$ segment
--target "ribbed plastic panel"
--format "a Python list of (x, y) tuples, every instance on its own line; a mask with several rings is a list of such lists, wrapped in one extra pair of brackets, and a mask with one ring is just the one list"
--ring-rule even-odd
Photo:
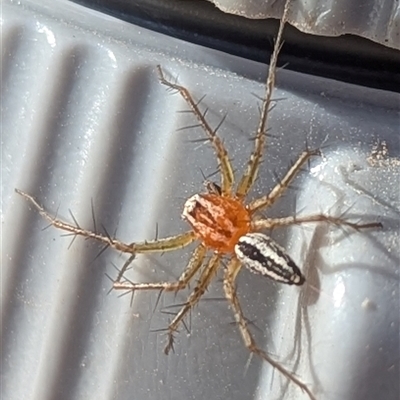
[[(222, 291), (222, 271), (185, 325), (177, 335), (174, 355), (164, 356), (165, 333), (153, 331), (165, 328), (178, 306), (185, 302), (188, 292), (158, 297), (158, 293), (139, 293), (133, 298), (109, 291), (115, 276), (127, 257), (110, 250), (100, 253), (103, 246), (79, 238), (63, 237), (63, 232), (52, 227), (13, 189), (19, 188), (33, 195), (49, 211), (72, 222), (70, 211), (82, 227), (110, 232), (128, 243), (178, 233), (189, 229), (179, 217), (186, 198), (202, 190), (203, 176), (217, 171), (215, 156), (200, 129), (178, 130), (196, 123), (190, 114), (177, 112), (186, 109), (184, 101), (157, 82), (156, 65), (160, 63), (167, 74), (189, 88), (198, 100), (206, 93), (203, 103), (212, 126), (217, 126), (224, 114), (228, 115), (220, 130), (239, 178), (250, 155), (258, 119), (258, 97), (263, 95), (264, 66), (176, 40), (109, 18), (63, 0), (2, 2), (2, 150), (2, 242), (1, 281), (2, 398), (9, 400), (92, 399), (188, 400), (193, 399), (307, 399), (306, 395), (256, 358), (249, 359)], [(241, 270), (237, 284), (242, 306), (258, 343), (312, 388), (319, 400), (375, 399), (397, 400), (399, 393), (399, 180), (400, 162), (398, 97), (394, 94), (283, 71), (279, 71), (276, 99), (280, 99), (270, 116), (270, 136), (253, 197), (268, 192), (306, 146), (321, 147), (324, 156), (313, 160), (282, 199), (265, 213), (269, 216), (321, 213), (351, 216), (357, 221), (381, 221), (384, 229), (361, 233), (323, 225), (277, 230), (271, 233), (306, 273), (308, 283), (302, 289), (284, 286)], [(132, 281), (146, 282), (176, 280), (188, 261), (190, 249), (157, 257), (138, 257), (130, 274)]]

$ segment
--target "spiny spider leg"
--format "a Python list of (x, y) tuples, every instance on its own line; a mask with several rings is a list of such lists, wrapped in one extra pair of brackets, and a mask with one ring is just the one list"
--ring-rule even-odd
[(304, 150), (300, 156), (297, 160), (288, 171), (282, 180), (274, 187), (270, 193), (266, 195), (254, 200), (249, 204), (248, 209), (253, 213), (263, 208), (271, 206), (282, 194), (288, 187), (293, 179), (294, 179), (302, 167), (312, 156), (316, 156), (320, 155), (320, 150)]
[(225, 147), (221, 139), (217, 136), (216, 131), (211, 128), (204, 115), (200, 110), (197, 103), (196, 103), (188, 90), (182, 86), (171, 82), (166, 79), (160, 65), (157, 66), (160, 82), (170, 88), (177, 90), (186, 102), (198, 120), (201, 126), (214, 147), (217, 156), (220, 172), (221, 170), (221, 186), (223, 195), (230, 195), (232, 191), (232, 187), (234, 179), (233, 169)]
[(262, 102), (260, 118), (255, 140), (255, 147), (242, 177), (236, 191), (236, 196), (239, 198), (244, 198), (248, 193), (252, 187), (257, 177), (265, 144), (267, 127), (267, 120), (273, 92), (275, 85), (275, 75), (279, 52), (281, 48), (283, 31), (286, 22), (289, 9), (290, 1), (286, 1), (285, 5), (272, 55), (271, 58), (267, 77), (265, 94)]
[[(120, 282), (124, 274), (133, 261), (136, 257), (136, 254), (153, 253), (157, 252), (162, 253), (166, 251), (171, 251), (179, 249), (184, 247), (190, 244), (191, 242), (181, 245), (178, 247), (167, 247), (168, 242), (172, 239), (170, 245), (175, 246), (177, 242), (174, 242), (183, 235), (174, 236), (167, 238), (161, 239), (157, 239), (152, 241), (144, 242), (146, 246), (146, 250), (140, 250), (140, 244), (141, 243), (135, 243), (135, 245), (139, 250), (136, 250), (125, 262), (118, 274), (114, 282)], [(164, 247), (160, 251), (160, 245)]]
[[(22, 196), (36, 208), (41, 216), (48, 220), (53, 226), (76, 235), (101, 242), (117, 250), (126, 253), (137, 254), (172, 251), (185, 247), (194, 241), (196, 237), (193, 231), (189, 231), (185, 233), (166, 238), (127, 244), (120, 241), (109, 236), (100, 234), (84, 229), (77, 225), (72, 225), (55, 217), (50, 214), (30, 195), (18, 189), (14, 190)], [(124, 268), (126, 269), (129, 264)]]
[(232, 307), (235, 319), (240, 331), (244, 344), (250, 352), (258, 356), (270, 364), (273, 368), (277, 369), (280, 373), (299, 387), (306, 392), (311, 400), (317, 400), (305, 383), (296, 378), (294, 374), (285, 368), (279, 363), (272, 358), (265, 352), (262, 349), (258, 348), (250, 332), (236, 293), (235, 284), (235, 280), (238, 273), (241, 268), (240, 262), (236, 259), (232, 259), (226, 268), (223, 285), (226, 297)]
[(201, 273), (198, 282), (196, 286), (189, 296), (187, 301), (176, 315), (169, 325), (168, 328), (168, 341), (164, 351), (167, 355), (173, 347), (173, 342), (174, 338), (173, 335), (177, 330), (179, 325), (183, 320), (185, 316), (198, 302), (204, 293), (215, 276), (220, 264), (220, 254), (215, 254), (209, 259), (208, 263)]
[(199, 245), (194, 251), (189, 261), (187, 266), (183, 272), (180, 276), (177, 281), (173, 282), (140, 283), (135, 283), (128, 280), (121, 281), (117, 280), (113, 282), (113, 289), (118, 290), (129, 291), (133, 292), (137, 290), (149, 290), (160, 289), (166, 291), (174, 291), (176, 292), (185, 288), (196, 273), (202, 265), (206, 254), (206, 249), (203, 245)]
[(374, 222), (362, 224), (360, 223), (354, 223), (342, 218), (323, 214), (315, 214), (317, 215), (303, 216), (298, 216), (300, 217), (293, 216), (278, 218), (269, 219), (265, 218), (261, 218), (251, 222), (252, 228), (257, 231), (268, 229), (272, 229), (278, 227), (300, 224), (309, 223), (324, 222), (332, 224), (338, 226), (348, 226), (356, 230), (364, 229), (377, 228), (381, 228), (382, 224), (379, 222)]
[(136, 257), (136, 253), (135, 253), (131, 255), (118, 272), (117, 278), (113, 282), (113, 283), (118, 282), (120, 282), (124, 274)]

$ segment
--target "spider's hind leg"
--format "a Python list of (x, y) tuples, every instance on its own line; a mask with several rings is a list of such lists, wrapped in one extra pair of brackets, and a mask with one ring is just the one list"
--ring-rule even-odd
[[(126, 279), (122, 281), (114, 281), (113, 289), (123, 291), (127, 293), (131, 292), (133, 294), (139, 290), (156, 290), (173, 292), (177, 292), (186, 288), (194, 276), (203, 265), (207, 250), (204, 245), (199, 245), (194, 251), (187, 266), (176, 282), (135, 283)], [(174, 334), (178, 329), (179, 325), (183, 320), (186, 315), (194, 306), (199, 300), (204, 293), (213, 277), (219, 264), (219, 256), (213, 256), (200, 275), (199, 281), (194, 290), (184, 305), (169, 325), (167, 329), (168, 333), (168, 341), (165, 350), (166, 355), (173, 347)]]
[(308, 395), (311, 400), (317, 400), (306, 384), (301, 381), (291, 372), (285, 368), (271, 357), (264, 351), (258, 347), (253, 338), (248, 327), (247, 321), (244, 315), (236, 293), (235, 282), (236, 277), (241, 267), (240, 262), (234, 258), (228, 265), (225, 271), (224, 281), (223, 285), (226, 297), (230, 304), (233, 310), (235, 319), (238, 326), (245, 346), (251, 353), (256, 355), (268, 363), (290, 381), (296, 385)]
[(191, 293), (186, 302), (175, 316), (168, 326), (168, 339), (167, 344), (164, 351), (167, 354), (173, 349), (174, 335), (186, 315), (198, 302), (205, 292), (213, 278), (214, 278), (219, 266), (220, 262), (220, 255), (214, 254), (210, 259), (204, 268), (199, 277), (198, 282), (196, 286)]

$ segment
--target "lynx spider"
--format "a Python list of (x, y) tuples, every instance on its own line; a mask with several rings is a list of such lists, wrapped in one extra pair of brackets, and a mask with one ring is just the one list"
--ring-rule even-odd
[[(198, 277), (197, 284), (185, 303), (168, 326), (168, 340), (165, 350), (166, 355), (173, 347), (174, 334), (190, 310), (197, 304), (216, 274), (224, 259), (228, 260), (224, 270), (223, 288), (227, 299), (233, 310), (234, 316), (244, 343), (250, 352), (260, 357), (308, 395), (311, 400), (317, 400), (309, 387), (283, 366), (256, 345), (245, 318), (236, 293), (235, 281), (242, 265), (255, 272), (287, 284), (303, 285), (305, 278), (284, 250), (261, 231), (269, 229), (297, 224), (322, 222), (338, 225), (344, 225), (356, 229), (380, 227), (380, 223), (358, 224), (339, 218), (323, 214), (304, 216), (293, 216), (269, 219), (261, 215), (260, 211), (270, 207), (284, 192), (305, 163), (313, 156), (319, 156), (319, 150), (305, 150), (279, 183), (269, 193), (246, 204), (245, 199), (256, 180), (266, 141), (267, 119), (274, 87), (278, 54), (282, 43), (283, 28), (286, 22), (290, 1), (286, 1), (269, 68), (264, 97), (262, 103), (260, 119), (255, 138), (255, 144), (244, 173), (235, 190), (235, 180), (232, 166), (224, 144), (207, 122), (205, 117), (187, 89), (166, 79), (160, 66), (158, 66), (159, 79), (162, 84), (178, 92), (186, 102), (192, 112), (197, 118), (216, 154), (221, 178), (220, 185), (206, 181), (207, 192), (194, 195), (186, 201), (182, 215), (192, 227), (191, 231), (166, 238), (127, 244), (109, 236), (81, 228), (75, 221), (75, 226), (49, 214), (32, 196), (18, 189), (16, 191), (32, 204), (44, 218), (57, 228), (88, 238), (93, 239), (124, 253), (130, 254), (113, 284), (113, 289), (131, 292), (142, 290), (156, 290), (177, 292), (187, 287), (197, 273)], [(125, 278), (124, 273), (135, 258), (137, 254), (160, 253), (177, 250), (185, 247), (195, 241), (201, 241), (193, 252), (185, 269), (176, 282), (135, 283)], [(206, 261), (207, 251), (212, 251), (211, 257)]]

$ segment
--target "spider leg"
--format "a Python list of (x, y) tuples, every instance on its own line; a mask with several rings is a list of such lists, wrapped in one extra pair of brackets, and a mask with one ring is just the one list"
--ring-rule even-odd
[(265, 218), (261, 218), (252, 222), (252, 229), (259, 231), (265, 229), (272, 229), (278, 227), (308, 223), (326, 222), (338, 226), (348, 226), (356, 230), (364, 229), (377, 228), (381, 228), (382, 224), (379, 222), (372, 222), (363, 224), (359, 223), (351, 222), (343, 218), (322, 214), (314, 214), (316, 215), (304, 216), (292, 216), (280, 218), (275, 218), (269, 219)]
[(131, 255), (118, 272), (118, 274), (116, 280), (113, 282), (120, 282), (124, 274), (130, 265), (134, 260), (136, 257), (136, 253), (135, 253)]
[(300, 156), (297, 161), (293, 164), (284, 177), (272, 190), (269, 194), (254, 200), (249, 204), (248, 209), (253, 213), (263, 208), (271, 206), (282, 194), (288, 187), (292, 181), (298, 173), (304, 164), (313, 156), (319, 155), (321, 153), (317, 150), (305, 150)]
[(218, 163), (221, 173), (221, 183), (223, 195), (231, 195), (234, 176), (232, 166), (228, 156), (227, 151), (223, 143), (216, 133), (216, 129), (212, 129), (205, 118), (205, 114), (200, 111), (198, 104), (194, 100), (190, 93), (185, 87), (169, 81), (165, 77), (162, 68), (158, 64), (157, 68), (160, 82), (170, 88), (177, 90), (186, 102), (191, 110), (198, 120), (200, 124), (214, 148), (218, 159)]
[(296, 377), (293, 373), (286, 369), (279, 363), (272, 358), (265, 352), (262, 349), (258, 348), (249, 330), (246, 318), (245, 318), (236, 293), (235, 282), (236, 277), (241, 267), (240, 262), (234, 258), (228, 265), (225, 271), (223, 286), (224, 287), (225, 295), (233, 310), (236, 322), (238, 325), (244, 344), (252, 354), (255, 354), (264, 360), (277, 370), (290, 381), (297, 385), (302, 390), (307, 393), (311, 400), (317, 400), (305, 383), (296, 378)]
[(189, 296), (187, 301), (175, 316), (171, 322), (168, 327), (168, 341), (164, 351), (167, 355), (173, 347), (174, 334), (177, 330), (179, 325), (183, 320), (186, 315), (198, 302), (206, 290), (216, 273), (220, 263), (220, 255), (214, 254), (210, 259), (208, 263), (201, 273), (197, 285)]
[(173, 291), (177, 292), (185, 288), (202, 265), (206, 254), (206, 249), (203, 245), (199, 245), (194, 251), (186, 267), (176, 282), (138, 283), (134, 283), (128, 280), (120, 281), (122, 274), (119, 274), (119, 278), (113, 284), (113, 289), (133, 292), (139, 290), (158, 290)]
[[(73, 225), (55, 217), (49, 213), (30, 195), (18, 189), (14, 190), (22, 196), (36, 208), (41, 216), (50, 222), (50, 224), (59, 229), (69, 232), (74, 235), (78, 236), (82, 236), (86, 238), (96, 240), (119, 251), (132, 254), (172, 251), (187, 246), (197, 238), (192, 230), (185, 233), (169, 237), (166, 238), (127, 244), (122, 242), (107, 235), (100, 234), (80, 227), (77, 222)], [(123, 267), (125, 271), (129, 264)], [(134, 260), (131, 256), (130, 261)]]
[(259, 168), (261, 161), (266, 139), (268, 113), (269, 113), (273, 92), (275, 85), (275, 79), (278, 57), (283, 41), (283, 30), (286, 22), (289, 9), (289, 5), (290, 1), (286, 1), (284, 11), (280, 23), (279, 28), (269, 66), (268, 75), (265, 86), (266, 88), (262, 103), (259, 123), (256, 134), (255, 141), (255, 146), (245, 171), (241, 179), (237, 188), (236, 195), (239, 198), (244, 198), (249, 192), (257, 177)]

